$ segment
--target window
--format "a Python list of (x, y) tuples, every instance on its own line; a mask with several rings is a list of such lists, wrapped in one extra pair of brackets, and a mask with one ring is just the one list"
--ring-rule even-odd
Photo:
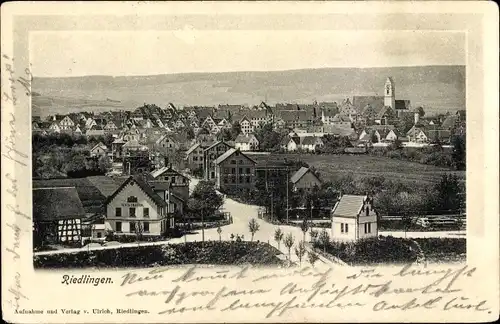
[(235, 183), (236, 179), (236, 177), (232, 177), (232, 183)]
[(243, 164), (243, 160), (239, 160), (239, 164)]
[(101, 232), (97, 232), (97, 238), (101, 238), (102, 237), (102, 233)]
[(232, 174), (235, 174), (236, 173), (236, 169), (234, 168), (232, 168), (231, 171)]
[(149, 218), (149, 208), (143, 208), (143, 217), (145, 218)]
[(231, 163), (232, 164), (236, 164), (236, 160), (231, 160), (230, 164)]
[(198, 157), (197, 156), (193, 156), (193, 161), (198, 161)]
[(246, 174), (250, 174), (250, 168), (246, 168)]
[(134, 222), (130, 222), (129, 225), (130, 223), (129, 227), (129, 231), (130, 233), (134, 233), (136, 228), (136, 223)]
[(129, 208), (129, 217), (136, 217), (136, 208)]
[(348, 233), (348, 224), (345, 224), (345, 233)]
[(182, 178), (182, 183), (186, 183), (186, 181), (187, 183), (186, 178)]
[(246, 178), (246, 182), (249, 183), (250, 183), (250, 176), (247, 176)]
[(344, 233), (344, 224), (343, 223), (339, 224), (341, 225), (341, 233)]
[(118, 206), (115, 210), (115, 216), (117, 217), (121, 217), (122, 215), (122, 209), (119, 207)]
[(368, 205), (365, 209), (366, 212), (366, 216), (369, 216), (369, 209)]
[(175, 178), (177, 177), (173, 176), (172, 177), (172, 182), (175, 183)]
[(239, 174), (242, 174), (243, 172), (243, 168), (239, 168)]
[(130, 196), (127, 198), (127, 202), (131, 203), (135, 203), (139, 200), (136, 199), (138, 198), (134, 196)]
[(224, 177), (223, 180), (224, 183), (228, 183), (228, 181), (227, 177)]
[(147, 233), (149, 233), (149, 222), (143, 222), (143, 231)]
[(169, 177), (167, 176), (163, 178), (165, 179), (163, 180), (168, 181), (169, 179)]
[(116, 222), (116, 230), (117, 232), (121, 232), (122, 230), (122, 223), (120, 222)]

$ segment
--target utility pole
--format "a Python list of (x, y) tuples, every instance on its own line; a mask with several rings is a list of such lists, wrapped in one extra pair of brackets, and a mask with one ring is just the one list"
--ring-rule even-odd
[(287, 175), (286, 180), (286, 209), (287, 225), (289, 222), (289, 170), (287, 167), (286, 171)]

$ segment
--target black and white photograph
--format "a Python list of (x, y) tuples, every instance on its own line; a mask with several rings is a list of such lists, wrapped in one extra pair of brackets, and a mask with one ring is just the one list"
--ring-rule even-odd
[(290, 266), (313, 265), (317, 262), (349, 265), (420, 262), (465, 262), (466, 251), (465, 174), (466, 167), (465, 32), (404, 31), (198, 31), (187, 29), (169, 32), (89, 32), (36, 34), (31, 38), (32, 72), (32, 123), (33, 243), (35, 267), (144, 267), (185, 264), (241, 264)]
[(1, 5), (2, 149), (2, 319), (14, 323), (202, 323), (441, 322), (493, 322), (498, 316), (499, 263), (498, 117), (498, 8), (491, 2), (427, 1), (218, 1), (10, 3)]

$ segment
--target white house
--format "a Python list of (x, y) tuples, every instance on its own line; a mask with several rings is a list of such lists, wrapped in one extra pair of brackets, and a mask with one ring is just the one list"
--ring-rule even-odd
[(257, 150), (259, 146), (259, 142), (255, 136), (256, 135), (250, 134), (239, 134), (235, 140), (235, 144), (234, 144), (236, 149), (240, 149), (240, 151), (253, 151)]
[(240, 121), (241, 132), (244, 134), (248, 134), (253, 132), (253, 127), (251, 122), (247, 117), (243, 117)]
[(134, 177), (130, 176), (105, 202), (106, 214), (106, 221), (114, 232), (118, 234), (136, 234), (136, 226), (141, 225), (143, 235), (161, 235), (168, 228), (174, 227), (174, 217), (168, 217), (167, 209), (168, 203), (158, 195), (149, 184), (139, 177)]
[(100, 142), (94, 146), (90, 151), (90, 155), (91, 157), (102, 156), (106, 155), (108, 149), (106, 145), (105, 145), (101, 142)]
[(373, 207), (373, 199), (367, 196), (349, 195), (343, 195), (332, 211), (332, 239), (336, 241), (356, 241), (360, 239), (371, 237), (377, 237), (378, 233), (377, 214)]
[(68, 116), (65, 116), (59, 123), (61, 130), (67, 130), (72, 129), (75, 125), (74, 121)]

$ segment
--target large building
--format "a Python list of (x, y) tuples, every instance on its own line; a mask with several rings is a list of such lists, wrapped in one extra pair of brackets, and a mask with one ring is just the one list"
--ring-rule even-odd
[[(384, 85), (384, 96), (354, 96), (352, 105), (365, 119), (369, 119), (380, 124), (389, 123), (391, 118), (396, 118), (409, 111), (411, 108), (410, 100), (402, 100), (396, 99), (395, 81), (390, 77), (388, 77)], [(393, 112), (393, 117), (390, 113)]]
[[(164, 233), (168, 227), (172, 228), (175, 224), (173, 215), (174, 211), (170, 209), (172, 203), (164, 199), (140, 176), (130, 177), (125, 180), (122, 184), (112, 195), (108, 197), (105, 203), (106, 219), (113, 231), (118, 234), (135, 234), (139, 227), (143, 235), (160, 235)], [(174, 195), (169, 195), (170, 198)], [(159, 190), (163, 192), (166, 190)]]
[(215, 164), (213, 163), (216, 159), (227, 151), (232, 148), (229, 144), (223, 141), (219, 141), (204, 149), (203, 155), (203, 162), (204, 180), (215, 180), (216, 175), (215, 174)]
[(231, 148), (222, 155), (217, 158), (214, 162), (215, 168), (215, 182), (216, 188), (222, 191), (230, 189), (241, 188), (245, 190), (250, 190), (254, 188), (255, 182), (255, 168), (256, 162), (243, 153), (238, 149)]

